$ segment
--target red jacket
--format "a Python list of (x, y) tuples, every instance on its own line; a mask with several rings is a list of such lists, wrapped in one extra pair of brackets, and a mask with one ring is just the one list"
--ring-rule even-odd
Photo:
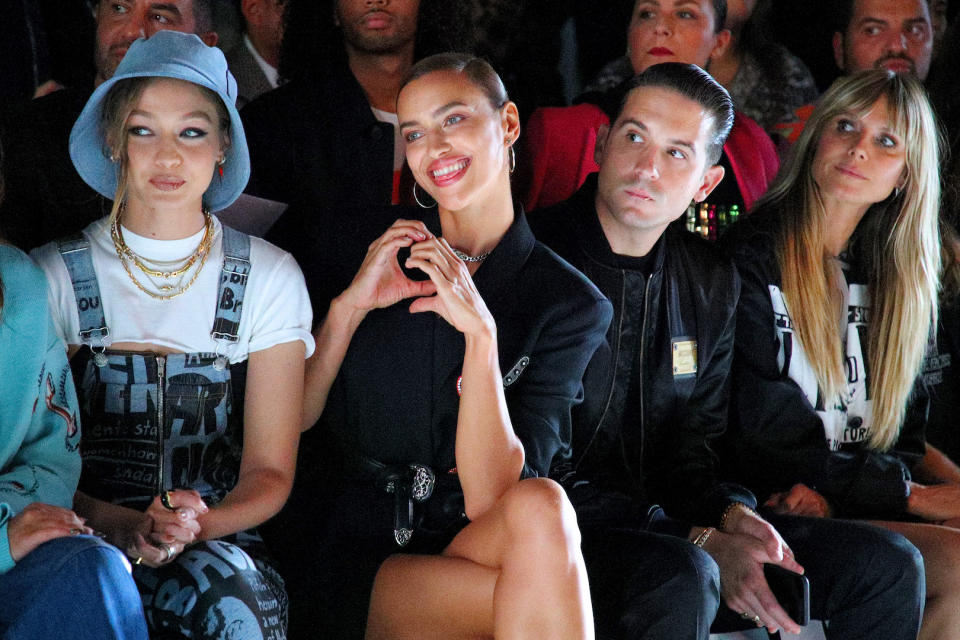
[[(586, 103), (568, 107), (540, 108), (531, 115), (524, 133), (523, 161), (527, 164), (528, 185), (523, 203), (527, 211), (551, 205), (571, 197), (583, 183), (587, 175), (600, 169), (594, 160), (595, 135), (600, 126), (608, 123), (608, 117), (598, 106)], [(740, 113), (736, 113), (734, 124), (723, 149), (731, 166), (747, 210), (751, 209), (753, 204), (766, 190), (778, 170), (779, 162), (773, 142), (754, 120)]]

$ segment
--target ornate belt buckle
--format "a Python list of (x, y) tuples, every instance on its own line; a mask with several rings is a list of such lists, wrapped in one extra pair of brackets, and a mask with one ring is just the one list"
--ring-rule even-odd
[(418, 502), (423, 502), (430, 498), (434, 489), (435, 483), (435, 475), (431, 468), (424, 465), (415, 464), (408, 465), (413, 472), (413, 477), (411, 481), (411, 498)]

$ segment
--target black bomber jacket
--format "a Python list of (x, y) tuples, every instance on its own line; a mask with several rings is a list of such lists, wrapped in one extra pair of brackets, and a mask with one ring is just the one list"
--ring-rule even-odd
[[(720, 482), (717, 443), (726, 429), (730, 374), (740, 280), (731, 262), (712, 244), (674, 225), (667, 229), (650, 254), (650, 274), (621, 267), (623, 261), (612, 251), (597, 217), (594, 203), (597, 181), (594, 173), (570, 200), (532, 214), (530, 223), (539, 239), (584, 273), (613, 302), (614, 316), (605, 339), (589, 364), (584, 377), (584, 402), (574, 409), (573, 443), (566, 459), (555, 464), (554, 475), (569, 488), (597, 481), (610, 470), (597, 468), (590, 460), (620, 460), (619, 475), (630, 478), (630, 491), (640, 503), (662, 505), (670, 515), (701, 526), (717, 525), (725, 508), (734, 500), (755, 508), (755, 497), (743, 487)], [(626, 414), (640, 417), (619, 425), (631, 381), (633, 367), (641, 367), (642, 406)], [(648, 527), (685, 535), (684, 527), (666, 525), (667, 518), (655, 516), (657, 509), (648, 509)], [(594, 447), (620, 448), (620, 453), (598, 455)], [(570, 497), (577, 504), (576, 491)]]

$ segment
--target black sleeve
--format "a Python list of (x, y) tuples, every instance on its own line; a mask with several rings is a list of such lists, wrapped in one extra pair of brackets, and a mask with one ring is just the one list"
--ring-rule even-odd
[(767, 245), (770, 237), (755, 236), (732, 247), (732, 254), (743, 281), (738, 309), (731, 406), (731, 439), (737, 469), (746, 482), (760, 494), (789, 488), (793, 483), (803, 483), (824, 495), (834, 508), (836, 514), (848, 517), (892, 518), (902, 515), (907, 507), (909, 470), (897, 454), (862, 449), (856, 452), (832, 451), (828, 449), (821, 420), (798, 385), (780, 370), (778, 363), (779, 342), (775, 327), (775, 318), (768, 285), (774, 282), (775, 261), (769, 249), (756, 251), (757, 245)]
[[(597, 297), (579, 296), (580, 303), (556, 305), (553, 314), (546, 321), (529, 358), (529, 363), (505, 391), (506, 398), (513, 429), (524, 446), (525, 460), (522, 477), (547, 476), (554, 456), (570, 446), (572, 430), (571, 408), (583, 399), (582, 377), (588, 363), (601, 342), (612, 317), (612, 305), (596, 291)], [(504, 370), (503, 375), (508, 379), (512, 372)]]

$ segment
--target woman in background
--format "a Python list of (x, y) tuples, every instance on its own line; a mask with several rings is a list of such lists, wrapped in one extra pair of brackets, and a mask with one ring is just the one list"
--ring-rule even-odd
[(927, 596), (920, 638), (954, 638), (960, 626), (960, 530), (929, 524), (960, 516), (960, 485), (923, 486), (911, 480), (910, 470), (924, 453), (923, 417), (916, 404), (906, 409), (920, 372), (932, 321), (936, 321), (940, 249), (937, 217), (940, 191), (937, 127), (922, 85), (913, 77), (880, 70), (842, 77), (825, 94), (796, 145), (794, 154), (751, 218), (730, 230), (728, 245), (744, 282), (738, 311), (731, 435), (740, 476), (776, 512), (797, 515), (870, 519), (907, 537), (925, 557)]

